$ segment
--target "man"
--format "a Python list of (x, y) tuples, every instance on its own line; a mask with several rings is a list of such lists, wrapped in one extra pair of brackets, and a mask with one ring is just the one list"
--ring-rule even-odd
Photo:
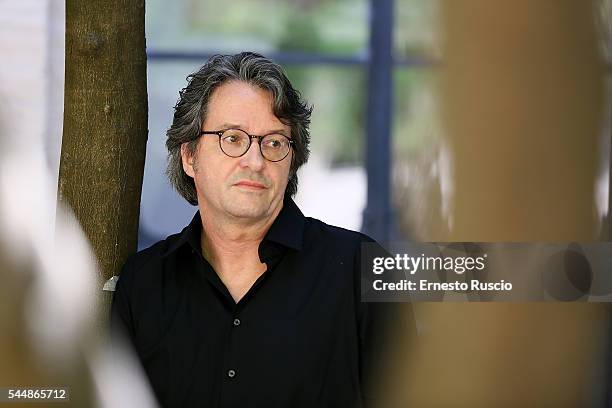
[(115, 327), (123, 328), (134, 346), (161, 404), (170, 407), (361, 407), (373, 397), (374, 381), (370, 376), (388, 345), (384, 333), (392, 318), (379, 306), (360, 302), (360, 245), (372, 240), (361, 234), (334, 227), (304, 216), (291, 198), (297, 191), (297, 170), (308, 159), (310, 108), (295, 91), (280, 66), (256, 53), (212, 57), (199, 71), (191, 75), (176, 104), (173, 124), (166, 134), (169, 153), (168, 174), (172, 184), (186, 200), (200, 209), (186, 229), (131, 257), (123, 268), (113, 301), (112, 318)]

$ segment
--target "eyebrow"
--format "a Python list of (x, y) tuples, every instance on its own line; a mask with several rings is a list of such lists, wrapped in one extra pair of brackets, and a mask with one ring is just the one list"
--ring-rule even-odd
[[(219, 126), (220, 129), (239, 129), (244, 130), (242, 126), (240, 125), (229, 123), (224, 123)], [(281, 134), (287, 137), (289, 137), (284, 129), (275, 129), (277, 130), (273, 130), (263, 133), (262, 136), (263, 136), (271, 134)]]

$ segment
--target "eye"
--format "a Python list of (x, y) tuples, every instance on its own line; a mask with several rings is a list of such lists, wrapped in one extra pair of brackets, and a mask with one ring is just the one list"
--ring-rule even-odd
[(283, 146), (283, 141), (281, 137), (282, 136), (273, 136), (265, 139), (264, 140), (265, 147), (271, 149), (278, 150), (276, 149), (281, 149)]
[(247, 136), (241, 132), (237, 130), (229, 130), (224, 133), (222, 137), (222, 142), (227, 145), (233, 145), (238, 146), (248, 142), (247, 140)]

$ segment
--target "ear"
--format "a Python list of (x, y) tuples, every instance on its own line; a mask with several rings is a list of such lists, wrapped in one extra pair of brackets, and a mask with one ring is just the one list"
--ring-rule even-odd
[(194, 163), (195, 157), (195, 153), (193, 154), (190, 153), (188, 147), (188, 142), (181, 144), (181, 156), (183, 169), (187, 175), (193, 178), (195, 177)]

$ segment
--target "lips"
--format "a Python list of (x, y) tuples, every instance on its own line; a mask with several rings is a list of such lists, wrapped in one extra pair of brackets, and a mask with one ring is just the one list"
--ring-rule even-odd
[(258, 189), (265, 189), (266, 187), (264, 184), (248, 180), (242, 180), (234, 184), (234, 186), (247, 187), (247, 188)]

